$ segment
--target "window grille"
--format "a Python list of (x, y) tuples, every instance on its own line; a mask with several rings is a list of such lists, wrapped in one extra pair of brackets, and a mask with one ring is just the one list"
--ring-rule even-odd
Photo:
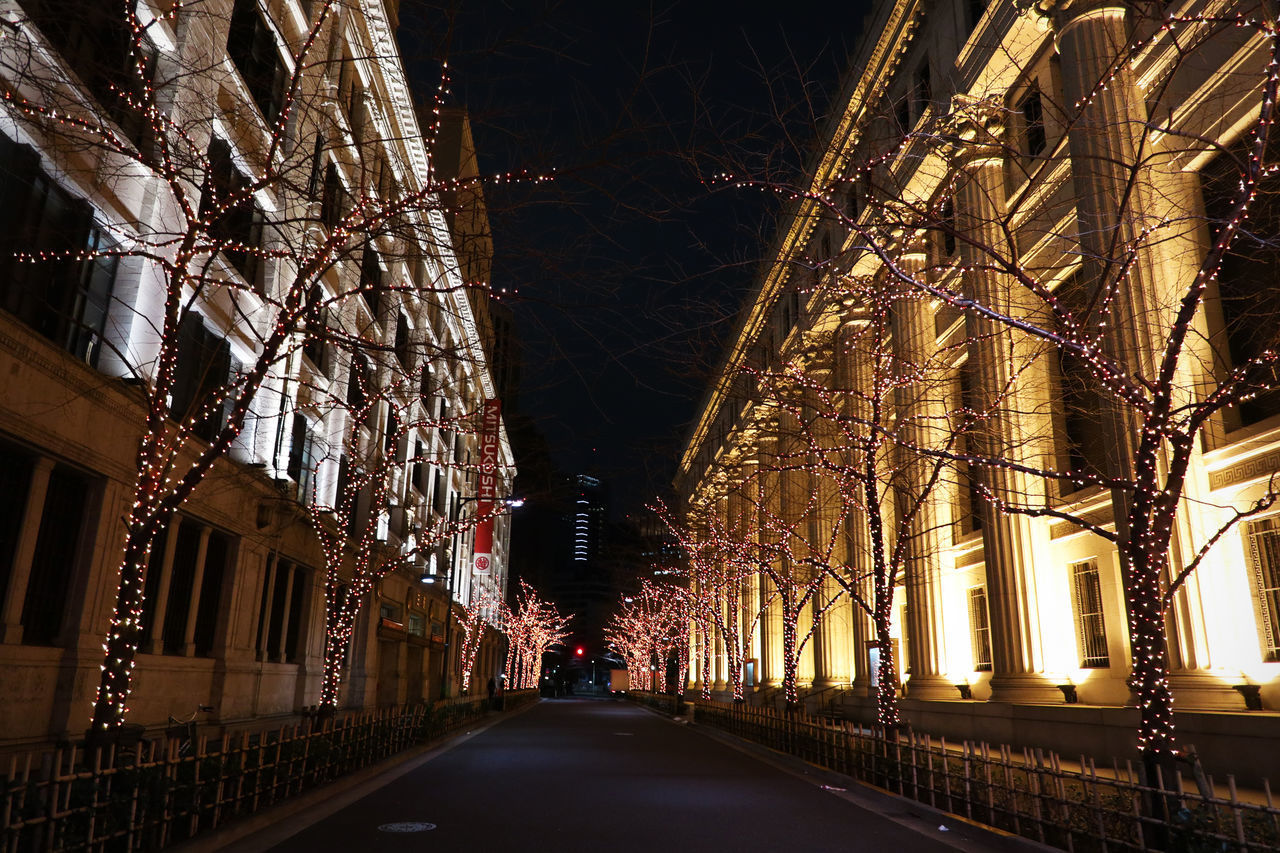
[(992, 671), (992, 663), (990, 625), (985, 586), (980, 585), (969, 589), (968, 593), (972, 651), (974, 671)]
[(1074, 595), (1076, 624), (1082, 668), (1105, 668), (1110, 666), (1098, 567), (1096, 561), (1089, 560), (1073, 564), (1071, 569)]
[(1256, 592), (1255, 603), (1257, 609), (1260, 638), (1264, 660), (1271, 662), (1280, 661), (1280, 517), (1273, 517), (1249, 524), (1248, 529)]

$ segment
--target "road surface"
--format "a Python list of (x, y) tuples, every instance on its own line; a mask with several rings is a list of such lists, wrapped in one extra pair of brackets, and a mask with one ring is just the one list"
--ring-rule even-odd
[(752, 747), (745, 748), (622, 701), (570, 698), (544, 701), (380, 778), (353, 802), (321, 805), (226, 849), (241, 852), (269, 850), (279, 853), (329, 851), (644, 851), (848, 851), (1029, 850), (1040, 846), (985, 832), (904, 801), (869, 791), (802, 763)]

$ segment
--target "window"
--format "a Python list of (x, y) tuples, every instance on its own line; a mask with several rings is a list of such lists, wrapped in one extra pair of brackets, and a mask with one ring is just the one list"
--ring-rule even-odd
[[(233, 539), (227, 535), (190, 518), (175, 517), (166, 532), (160, 535), (153, 546), (147, 575), (143, 619), (143, 647), (156, 653), (207, 656), (213, 654), (215, 634), (221, 612), (224, 575), (233, 553)], [(178, 536), (172, 548), (172, 562), (166, 566), (167, 538), (172, 535)], [(166, 579), (169, 593), (161, 601), (159, 592)], [(202, 560), (201, 540), (207, 536)]]
[(906, 96), (902, 96), (895, 104), (895, 118), (899, 132), (905, 134), (911, 130), (911, 111), (910, 98)]
[[(20, 145), (0, 132), (0, 305), (30, 328), (94, 367), (100, 359), (108, 314), (117, 275), (118, 258), (108, 254), (116, 248), (94, 221), (90, 206), (61, 188), (42, 171), (38, 154), (30, 146)], [(13, 256), (20, 252), (42, 252), (53, 256), (35, 263), (20, 262)], [(83, 260), (69, 255), (76, 252), (88, 254)]]
[[(1216, 350), (1224, 357), (1223, 371), (1248, 363), (1275, 346), (1275, 318), (1280, 315), (1280, 250), (1274, 238), (1280, 231), (1280, 178), (1273, 173), (1260, 181), (1259, 190), (1229, 250), (1218, 268), (1217, 283), (1222, 330), (1215, 335)], [(1201, 174), (1205, 208), (1211, 239), (1216, 240), (1232, 214), (1249, 151), (1242, 145), (1218, 155)], [(1229, 413), (1228, 429), (1249, 425), (1280, 413), (1280, 371), (1274, 367), (1254, 372), (1250, 380), (1257, 392)], [(1266, 162), (1271, 165), (1280, 160), (1280, 142), (1273, 137), (1274, 149), (1267, 151)]]
[(367, 404), (367, 396), (370, 384), (369, 366), (366, 358), (360, 353), (353, 354), (349, 376), (347, 396), (347, 405), (362, 423), (369, 413), (363, 411)]
[(414, 460), (412, 474), (412, 483), (422, 495), (427, 495), (430, 484), (427, 479), (428, 465), (424, 462), (425, 448), (421, 441), (415, 441), (414, 448)]
[(433, 498), (433, 507), (436, 514), (442, 517), (445, 515), (446, 507), (446, 498), (447, 492), (445, 478), (445, 472), (443, 466), (435, 466), (434, 475)]
[(953, 199), (947, 198), (941, 204), (939, 208), (939, 221), (941, 236), (942, 253), (944, 258), (952, 258), (957, 252), (957, 239), (956, 235), (957, 223), (956, 211)]
[(27, 496), (31, 482), (33, 460), (28, 453), (16, 447), (0, 442), (0, 601), (4, 600), (13, 570), (18, 540), (23, 524)]
[(323, 224), (331, 230), (336, 229), (346, 214), (349, 199), (335, 163), (330, 161), (325, 168), (320, 217)]
[(323, 134), (317, 133), (315, 139), (310, 172), (307, 187), (307, 196), (314, 200), (319, 199), (326, 183), (325, 179), (326, 175), (324, 155), (324, 149), (326, 142)]
[(406, 316), (401, 312), (397, 317), (394, 348), (397, 359), (406, 372), (411, 369), (410, 360), (409, 328)]
[[(23, 5), (64, 60), (109, 116), (139, 149), (146, 149), (151, 141), (151, 128), (142, 109), (135, 106), (147, 102), (146, 91), (154, 81), (156, 52), (144, 37), (136, 47), (120, 3), (83, 3), (66, 0), (24, 0)], [(141, 63), (136, 61), (134, 50), (141, 51)]]
[(307, 621), (307, 592), (312, 571), (289, 560), (280, 558), (273, 554), (268, 559), (261, 590), (256, 650), (260, 658), (280, 662), (298, 662), (303, 644), (303, 627)]
[[(1060, 403), (1056, 418), (1060, 460), (1059, 467), (1073, 473), (1102, 474), (1106, 469), (1106, 445), (1101, 420), (1102, 409), (1107, 403), (1098, 390), (1098, 382), (1085, 359), (1059, 347), (1056, 351), (1056, 383)], [(1089, 308), (1090, 295), (1077, 276), (1059, 285), (1055, 292), (1058, 302), (1079, 322), (1084, 322)], [(1063, 480), (1060, 484), (1061, 495), (1077, 490), (1073, 483)]]
[(926, 57), (916, 72), (913, 88), (914, 114), (917, 118), (922, 116), (927, 108), (931, 106), (933, 97), (930, 64)]
[(317, 461), (316, 443), (307, 417), (299, 413), (295, 413), (293, 419), (290, 450), (288, 462), (288, 474), (298, 486), (298, 500), (305, 505), (310, 505), (313, 501), (314, 478)]
[(400, 440), (401, 427), (399, 418), (393, 404), (388, 404), (388, 418), (387, 416), (384, 450), (387, 454), (399, 459), (398, 447)]
[(408, 617), (407, 633), (412, 636), (421, 637), (425, 637), (425, 617), (421, 614), (411, 612)]
[(1263, 659), (1270, 662), (1280, 661), (1280, 516), (1249, 523), (1247, 528), (1255, 581), (1255, 600)]
[(203, 318), (195, 312), (189, 312), (179, 325), (177, 358), (171, 403), (171, 417), (179, 422), (194, 417), (192, 429), (194, 435), (212, 442), (225, 426), (232, 407), (231, 397), (235, 391), (230, 383), (240, 366), (231, 358), (230, 345), (226, 337), (205, 326)]
[[(218, 245), (223, 255), (240, 273), (245, 281), (256, 288), (259, 284), (260, 255), (256, 250), (262, 246), (264, 217), (252, 197), (246, 194), (250, 182), (235, 165), (230, 147), (224, 140), (214, 137), (209, 145), (207, 170), (201, 196), (200, 215), (207, 225), (209, 235)], [(232, 199), (238, 199), (233, 206), (227, 206)]]
[(1047, 144), (1041, 93), (1038, 88), (1033, 87), (1022, 100), (1019, 109), (1022, 117), (1023, 125), (1025, 153), (1029, 156), (1037, 156), (1045, 150)]
[(968, 590), (969, 615), (974, 672), (992, 671), (991, 635), (988, 608), (985, 586), (975, 586)]
[(306, 336), (303, 346), (303, 353), (322, 374), (328, 375), (328, 364), (326, 340), (328, 335), (329, 310), (325, 291), (321, 285), (315, 284), (311, 288), (308, 300), (310, 308), (305, 317), (305, 330)]
[(966, 35), (972, 32), (977, 26), (984, 14), (987, 6), (986, 0), (961, 0), (965, 17)]
[(1073, 564), (1071, 568), (1076, 625), (1082, 668), (1105, 668), (1110, 667), (1099, 574), (1096, 561), (1090, 560)]
[(281, 59), (273, 30), (264, 18), (256, 0), (235, 0), (227, 43), (227, 53), (242, 76), (252, 98), (268, 124), (274, 125), (281, 112), (288, 82), (286, 69)]
[(362, 255), (360, 277), (360, 291), (375, 321), (378, 319), (381, 292), (382, 288), (382, 270), (379, 255), (370, 241), (365, 245)]

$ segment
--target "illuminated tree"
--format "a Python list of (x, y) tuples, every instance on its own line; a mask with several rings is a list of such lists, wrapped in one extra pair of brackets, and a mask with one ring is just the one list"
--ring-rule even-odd
[(570, 634), (568, 628), (572, 617), (561, 615), (553, 605), (539, 597), (535, 590), (522, 580), (515, 596), (515, 606), (507, 611), (504, 620), (510, 645), (508, 651), (507, 672), (511, 674), (517, 689), (533, 689), (537, 687), (543, 656), (551, 647), (563, 642)]
[(689, 626), (684, 632), (686, 639), (690, 629), (698, 631), (702, 638), (700, 645), (704, 698), (709, 697), (711, 686), (708, 678), (714, 638), (718, 636), (725, 651), (725, 662), (733, 699), (740, 702), (745, 700), (744, 664), (752, 655), (752, 643), (761, 615), (770, 602), (756, 603), (750, 594), (750, 586), (757, 578), (755, 567), (746, 557), (747, 553), (741, 542), (733, 538), (718, 513), (708, 510), (690, 513), (685, 523), (677, 522), (660, 502), (653, 509), (675, 537), (685, 555), (684, 570), (689, 582), (681, 593), (683, 621)]
[[(292, 391), (307, 344), (328, 340), (352, 350), (379, 343), (378, 325), (385, 294), (444, 294), (464, 286), (448, 246), (438, 192), (457, 187), (418, 167), (430, 161), (414, 118), (360, 82), (374, 72), (402, 80), (390, 27), (380, 7), (345, 8), (332, 0), (304, 5), (311, 18), (268, 21), (256, 2), (166, 4), (158, 18), (136, 3), (74, 3), (34, 0), (21, 4), (29, 14), (7, 21), (0, 56), (0, 100), (26, 136), (52, 157), (53, 166), (84, 186), (102, 187), (123, 202), (118, 211), (100, 209), (99, 239), (90, 245), (19, 246), (18, 267), (37, 271), (21, 280), (34, 287), (42, 270), (78, 265), (87, 269), (127, 264), (138, 273), (137, 294), (91, 294), (110, 321), (91, 329), (84, 314), (69, 318), (76, 353), (136, 386), (140, 400), (138, 463), (119, 557), (119, 577), (92, 723), (95, 735), (108, 735), (124, 721), (142, 625), (145, 574), (152, 542), (220, 460), (259, 461), (264, 455), (241, 430), (274, 418)], [(131, 207), (139, 193), (156, 214), (140, 226)], [(84, 88), (73, 85), (55, 54), (61, 53)], [(271, 43), (283, 37), (288, 61)], [(337, 685), (327, 677), (326, 701)]]
[(497, 603), (488, 592), (473, 586), (468, 603), (457, 622), (463, 639), (460, 647), (459, 664), (462, 693), (468, 692), (479, 648), (485, 633), (491, 629), (496, 615), (501, 615)]
[(626, 663), (632, 687), (639, 690), (666, 690), (667, 664), (674, 659), (676, 663), (676, 691), (681, 689), (683, 672), (680, 664), (682, 647), (687, 649), (688, 615), (683, 587), (645, 580), (635, 594), (624, 596), (606, 628), (605, 638), (610, 647), (620, 655)]
[[(962, 318), (972, 399), (961, 406), (971, 432), (963, 446), (926, 442), (864, 416), (865, 425), (902, 447), (973, 470), (990, 550), (1006, 550), (1004, 573), (1029, 558), (1033, 518), (1062, 520), (1113, 544), (1119, 555), (1130, 638), (1132, 688), (1140, 710), (1138, 742), (1148, 768), (1169, 767), (1176, 754), (1166, 626), (1177, 622), (1177, 601), (1215, 544), (1238, 522), (1275, 505), (1275, 478), (1234, 504), (1213, 496), (1195, 474), (1204, 448), (1221, 446), (1228, 430), (1276, 413), (1280, 349), (1273, 224), (1280, 169), (1272, 136), (1279, 67), (1274, 16), (1247, 9), (1186, 16), (1161, 7), (1158, 18), (1143, 17), (1143, 7), (1108, 8), (1103, 15), (1087, 4), (1042, 3), (1026, 11), (1054, 29), (1062, 96), (1050, 71), (1013, 93), (1002, 78), (992, 89), (951, 96), (924, 86), (921, 104), (896, 110), (887, 96), (850, 104), (840, 158), (826, 158), (812, 184), (784, 188), (806, 211), (842, 232), (827, 261), (837, 276), (886, 276), (890, 285)], [(1079, 496), (1090, 491), (1110, 494), (1110, 518), (1093, 515)], [(1238, 49), (1248, 60), (1206, 73), (1205, 64)], [(1003, 594), (1018, 595), (1015, 578), (987, 575)], [(1157, 54), (1161, 66), (1139, 81), (1139, 66)], [(1193, 116), (1182, 109), (1193, 96), (1201, 106)]]
[[(748, 368), (751, 384), (776, 428), (777, 451), (769, 475), (799, 482), (808, 495), (800, 514), (784, 505), (766, 516), (787, 562), (816, 575), (828, 573), (871, 622), (871, 646), (879, 651), (879, 674), (874, 686), (878, 724), (891, 733), (901, 726), (897, 693), (899, 680), (890, 623), (899, 589), (907, 589), (911, 599), (908, 613), (927, 616), (926, 609), (939, 606), (938, 556), (942, 528), (952, 520), (935, 508), (968, 484), (957, 477), (953, 455), (965, 447), (966, 434), (982, 413), (964, 410), (951, 393), (951, 365), (962, 357), (965, 343), (926, 346), (918, 297), (887, 276), (828, 275), (819, 286), (823, 299), (846, 307), (845, 321), (831, 337), (774, 370)], [(917, 653), (937, 657), (940, 650), (924, 647), (924, 639), (917, 636)], [(912, 685), (918, 687), (928, 675), (917, 660)], [(923, 625), (911, 633), (924, 635)]]
[[(424, 418), (424, 407), (417, 394), (421, 384), (415, 373), (396, 376), (380, 389), (375, 380), (358, 375), (354, 406), (348, 397), (332, 401), (348, 426), (340, 452), (316, 455), (315, 474), (325, 462), (340, 470), (331, 501), (321, 492), (319, 475), (311, 477), (316, 486), (312, 494), (304, 496), (312, 526), (322, 546), (325, 564), (325, 645), (320, 707), (329, 713), (336, 706), (350, 642), (364, 606), (381, 578), (395, 571), (409, 571), (415, 582), (429, 554), (497, 514), (502, 506), (496, 503), (487, 515), (469, 515), (455, 520), (432, 514), (429, 524), (414, 523), (398, 548), (388, 543), (390, 513), (401, 505), (400, 491), (408, 478), (421, 468), (475, 470), (445, 454), (410, 453), (410, 446), (422, 447), (412, 439), (426, 431), (444, 430), (454, 435), (477, 429), (479, 417), (473, 412), (450, 418)], [(465, 637), (461, 664), (465, 691), (483, 626), (463, 618)], [(470, 584), (467, 616), (487, 614), (487, 594)]]

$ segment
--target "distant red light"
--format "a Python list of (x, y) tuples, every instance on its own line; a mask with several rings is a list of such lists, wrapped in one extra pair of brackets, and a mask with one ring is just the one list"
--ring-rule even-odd
[(576, 656), (580, 657), (584, 655), (584, 647), (576, 647), (575, 652)]

